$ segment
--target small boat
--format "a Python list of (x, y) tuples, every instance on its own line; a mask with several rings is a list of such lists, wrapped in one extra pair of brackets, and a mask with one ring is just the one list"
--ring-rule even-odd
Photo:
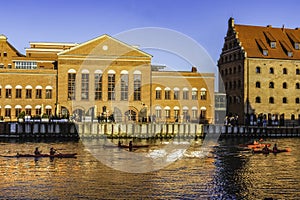
[(258, 154), (257, 153), (267, 154), (271, 153), (275, 154), (284, 152), (288, 152), (292, 151), (288, 148), (284, 149), (278, 149), (275, 151), (271, 150), (273, 149), (266, 150), (268, 151), (261, 149), (254, 149), (253, 148), (252, 153)]
[(268, 148), (269, 147), (272, 145), (268, 143), (264, 144), (265, 143), (259, 143), (257, 144), (251, 144), (247, 145), (248, 148), (253, 149), (262, 148), (266, 146), (266, 144)]
[(3, 157), (20, 158), (40, 158), (44, 157), (57, 158), (76, 158), (77, 153), (73, 153), (63, 154), (59, 153), (61, 154), (49, 155), (51, 154), (42, 154), (38, 155), (32, 154), (18, 154), (14, 156), (5, 156)]

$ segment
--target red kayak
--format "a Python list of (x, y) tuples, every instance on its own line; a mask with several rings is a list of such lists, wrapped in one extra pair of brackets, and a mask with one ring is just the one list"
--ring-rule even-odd
[(247, 145), (248, 148), (253, 149), (262, 148), (266, 146), (267, 145), (267, 147), (270, 147), (272, 145), (268, 143), (267, 144), (259, 143), (260, 144), (251, 144)]

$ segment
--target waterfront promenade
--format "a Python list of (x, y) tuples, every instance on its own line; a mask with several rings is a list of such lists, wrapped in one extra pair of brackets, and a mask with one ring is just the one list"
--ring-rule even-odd
[(100, 138), (104, 137), (113, 138), (140, 138), (144, 139), (149, 138), (173, 138), (177, 137), (182, 138), (204, 138), (206, 134), (216, 134), (216, 137), (245, 137), (254, 138), (277, 137), (300, 137), (300, 127), (276, 126), (263, 127), (253, 126), (236, 126), (214, 125), (207, 125), (192, 123), (115, 123), (69, 122), (0, 122), (0, 137), (3, 138), (63, 138), (71, 139), (86, 138)]

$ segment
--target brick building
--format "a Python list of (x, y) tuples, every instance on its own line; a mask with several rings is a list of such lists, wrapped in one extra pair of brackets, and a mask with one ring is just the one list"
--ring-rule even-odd
[(106, 118), (113, 115), (115, 121), (146, 121), (150, 119), (158, 121), (186, 121), (199, 122), (200, 118), (204, 122), (212, 123), (214, 116), (214, 100), (213, 96), (214, 86), (214, 74), (208, 73), (199, 73), (195, 70), (183, 72), (171, 72), (161, 71), (151, 65), (151, 55), (135, 47), (131, 46), (108, 35), (104, 35), (80, 44), (72, 43), (30, 42), (30, 47), (26, 49), (26, 55), (22, 55), (8, 42), (6, 37), (2, 35), (0, 39), (0, 51), (1, 55), (0, 66), (0, 88), (1, 92), (0, 103), (0, 116), (7, 120), (16, 120), (21, 111), (25, 111), (28, 116), (40, 116), (44, 114), (56, 116), (71, 116), (78, 120), (97, 120), (99, 116)]
[(257, 124), (262, 124), (263, 121), (270, 125), (297, 124), (300, 117), (300, 109), (299, 111), (300, 100), (300, 29), (279, 28), (272, 27), (271, 25), (265, 26), (255, 26), (235, 24), (233, 17), (228, 20), (228, 29), (218, 64), (219, 70), (225, 87), (227, 99), (227, 114), (231, 115), (235, 114), (239, 115), (240, 123)]

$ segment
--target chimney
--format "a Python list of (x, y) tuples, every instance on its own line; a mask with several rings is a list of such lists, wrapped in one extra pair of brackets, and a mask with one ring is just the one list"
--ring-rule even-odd
[(196, 67), (192, 67), (191, 72), (197, 72), (197, 68)]

